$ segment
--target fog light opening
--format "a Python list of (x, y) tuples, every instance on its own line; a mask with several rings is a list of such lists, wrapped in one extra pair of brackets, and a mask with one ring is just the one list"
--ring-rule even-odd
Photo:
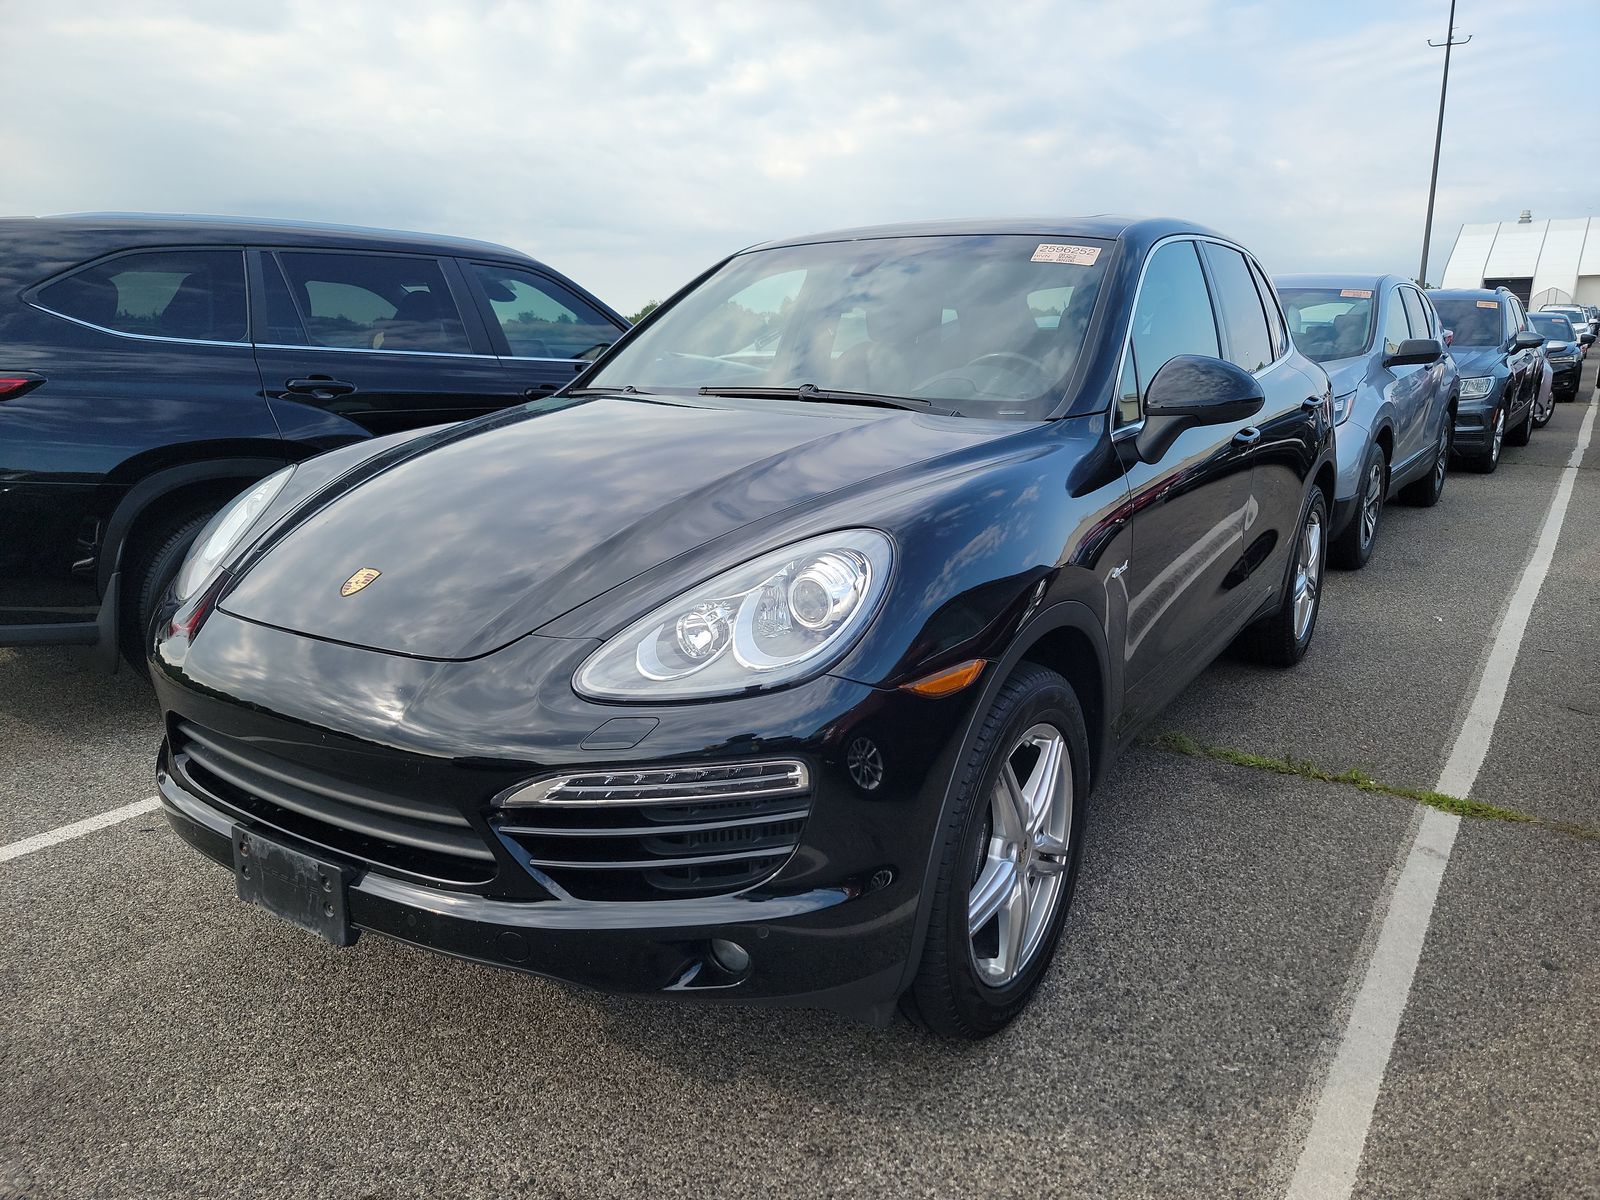
[(742, 946), (735, 942), (720, 938), (710, 940), (709, 948), (712, 964), (720, 971), (736, 979), (740, 979), (748, 973), (751, 965), (750, 955)]

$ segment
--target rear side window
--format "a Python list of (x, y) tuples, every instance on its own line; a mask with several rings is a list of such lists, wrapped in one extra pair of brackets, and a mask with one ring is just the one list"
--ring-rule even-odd
[(486, 295), (513, 356), (534, 358), (593, 359), (619, 337), (621, 331), (595, 307), (554, 281), (527, 270), (488, 264), (474, 264), (473, 268)]
[(1272, 339), (1273, 360), (1287, 352), (1289, 345), (1288, 333), (1274, 287), (1259, 266), (1253, 261), (1248, 260), (1267, 319)]
[[(307, 345), (353, 349), (469, 354), (472, 348), (438, 262), (434, 259), (372, 254), (281, 251), (275, 256), (282, 267), (288, 300), (296, 312), (282, 311), (282, 292), (278, 297), (277, 312), (269, 305), (266, 324), (273, 330), (303, 329)], [(267, 269), (269, 302), (273, 299), (272, 272)]]
[(1261, 298), (1244, 257), (1235, 250), (1212, 243), (1204, 243), (1203, 248), (1217, 291), (1221, 322), (1227, 334), (1228, 356), (1232, 362), (1248, 371), (1260, 370), (1275, 360), (1276, 356)]
[(235, 249), (147, 250), (120, 255), (90, 266), (40, 288), (34, 295), (35, 303), (58, 314), (120, 333), (171, 339), (229, 342), (247, 341), (247, 313), (243, 252)]
[(1174, 241), (1160, 246), (1148, 260), (1132, 322), (1132, 344), (1137, 365), (1141, 400), (1152, 379), (1171, 358), (1186, 354), (1219, 357), (1218, 339), (1209, 295), (1193, 241)]
[(1435, 336), (1432, 328), (1427, 306), (1420, 293), (1410, 287), (1400, 288), (1408, 317), (1412, 338), (1431, 338)]

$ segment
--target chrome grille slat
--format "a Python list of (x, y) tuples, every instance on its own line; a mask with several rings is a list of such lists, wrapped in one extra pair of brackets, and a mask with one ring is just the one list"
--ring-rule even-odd
[(600, 827), (569, 827), (502, 824), (500, 832), (515, 836), (564, 837), (645, 837), (710, 831), (767, 824), (787, 820), (803, 820), (808, 814), (808, 808), (802, 807), (763, 815), (719, 821), (715, 820), (687, 823), (666, 823), (638, 826)]
[(575, 898), (594, 900), (648, 900), (733, 893), (772, 877), (796, 853), (811, 809), (810, 768), (799, 760), (752, 763), (583, 771), (537, 781), (504, 796), (490, 824), (528, 864)]

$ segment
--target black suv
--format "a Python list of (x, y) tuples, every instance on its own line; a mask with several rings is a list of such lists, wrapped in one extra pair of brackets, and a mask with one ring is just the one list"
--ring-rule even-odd
[(468, 418), (549, 394), (568, 382), (628, 327), (624, 318), (566, 278), (519, 252), (490, 243), (349, 227), (183, 217), (94, 215), (0, 220), (0, 644), (92, 643), (140, 662), (150, 613), (198, 530), (242, 488), (292, 462), (354, 440)]

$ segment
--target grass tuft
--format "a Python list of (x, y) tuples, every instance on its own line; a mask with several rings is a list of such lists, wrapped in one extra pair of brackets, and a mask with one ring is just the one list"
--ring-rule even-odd
[(1209, 745), (1181, 732), (1169, 731), (1146, 740), (1154, 747), (1185, 756), (1206, 758), (1227, 764), (1328, 783), (1347, 785), (1364, 792), (1379, 793), (1405, 799), (1466, 818), (1495, 820), (1538, 825), (1585, 839), (1600, 839), (1600, 830), (1564, 822), (1550, 821), (1529, 813), (1476, 800), (1433, 791), (1387, 784), (1354, 767), (1336, 773), (1308, 760), (1260, 755), (1230, 747)]

